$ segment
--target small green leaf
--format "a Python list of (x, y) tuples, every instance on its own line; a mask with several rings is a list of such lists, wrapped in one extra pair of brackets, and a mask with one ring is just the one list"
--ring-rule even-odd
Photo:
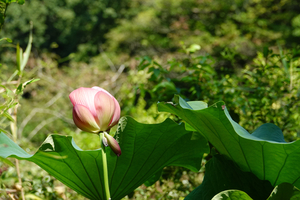
[(1, 38), (0, 41), (5, 40), (10, 43), (13, 41), (9, 38)]
[[(31, 26), (30, 31), (29, 40), (25, 51), (23, 57), (20, 68), (21, 70), (22, 71), (23, 71), (27, 63), (29, 58), (32, 45), (32, 39), (33, 41), (32, 34), (32, 21), (30, 25)], [(21, 0), (18, 1), (21, 2), (19, 1), (23, 2), (24, 4), (24, 0), (21, 1)]]
[(201, 46), (197, 44), (193, 44), (185, 50), (189, 53), (193, 53), (201, 49)]
[(18, 0), (18, 4), (23, 5), (25, 2), (25, 0)]
[(13, 167), (15, 166), (11, 161), (5, 158), (0, 157), (0, 162), (1, 162)]
[(18, 74), (19, 70), (17, 70), (19, 69), (15, 70), (15, 72), (11, 75), (7, 81), (8, 82), (9, 82)]
[(6, 92), (6, 94), (8, 97), (13, 99), (15, 95), (13, 91), (7, 88), (5, 88)]
[(0, 128), (0, 132), (7, 133), (9, 133), (5, 130)]
[(3, 116), (5, 116), (9, 121), (14, 122), (15, 121), (11, 116), (9, 113), (5, 112), (4, 111)]
[(252, 198), (246, 193), (242, 191), (238, 190), (227, 190), (222, 192), (221, 192), (212, 198), (212, 200), (252, 200)]
[(17, 68), (20, 74), (22, 71), (21, 69), (22, 57), (23, 52), (22, 47), (21, 49), (18, 42), (16, 49), (16, 60)]
[(22, 94), (23, 92), (23, 91), (28, 84), (35, 82), (41, 79), (32, 79), (30, 80), (29, 80), (23, 83), (19, 84), (18, 88), (17, 86), (16, 94)]
[(23, 83), (20, 83), (17, 88), (16, 93), (17, 94), (21, 94), (23, 91)]
[(176, 88), (173, 82), (169, 82), (165, 81), (163, 82), (162, 82), (156, 85), (152, 90), (154, 92), (159, 91), (161, 89), (166, 89), (170, 91), (177, 92)]
[(9, 108), (9, 109), (14, 107), (19, 103), (17, 102), (13, 102), (14, 100), (12, 98), (11, 102), (8, 103), (10, 104), (8, 108)]
[(187, 102), (192, 109), (195, 110), (200, 110), (204, 109), (208, 107), (207, 103), (202, 101), (189, 101), (191, 102)]

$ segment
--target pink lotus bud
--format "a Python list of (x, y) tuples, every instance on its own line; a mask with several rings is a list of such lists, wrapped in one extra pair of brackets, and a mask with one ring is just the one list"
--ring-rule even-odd
[(102, 131), (106, 131), (118, 123), (120, 116), (120, 108), (119, 104), (115, 98), (109, 93), (105, 90), (99, 87), (87, 88), (82, 87), (77, 89), (70, 93), (69, 97), (73, 105), (73, 120), (77, 127), (84, 131), (94, 133), (98, 133)]
[(112, 136), (105, 132), (104, 133), (104, 138), (102, 139), (107, 139), (106, 141), (110, 147), (117, 156), (120, 156), (121, 155), (121, 151), (120, 147), (118, 143)]

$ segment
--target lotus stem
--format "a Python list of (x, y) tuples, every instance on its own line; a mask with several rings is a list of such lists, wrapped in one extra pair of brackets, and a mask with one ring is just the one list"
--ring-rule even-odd
[(109, 200), (111, 199), (110, 195), (109, 184), (108, 175), (107, 160), (105, 146), (103, 142), (104, 137), (104, 133), (102, 133), (104, 132), (100, 133), (100, 141), (101, 145), (102, 159), (103, 169), (104, 179), (104, 183), (105, 189), (106, 199)]

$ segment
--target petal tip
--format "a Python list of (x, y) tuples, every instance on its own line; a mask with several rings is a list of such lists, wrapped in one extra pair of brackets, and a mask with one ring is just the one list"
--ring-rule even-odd
[(122, 154), (121, 149), (118, 143), (112, 136), (105, 132), (104, 131), (104, 135), (107, 140), (108, 145), (109, 145), (112, 150), (118, 157)]

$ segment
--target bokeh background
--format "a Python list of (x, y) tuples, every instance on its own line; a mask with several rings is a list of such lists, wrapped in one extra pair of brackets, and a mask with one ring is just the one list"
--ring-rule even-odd
[[(74, 125), (72, 119), (72, 108), (68, 96), (71, 91), (79, 87), (101, 86), (117, 98), (120, 103), (123, 115), (130, 115), (140, 122), (149, 123), (158, 123), (169, 117), (176, 121), (181, 122), (177, 117), (157, 112), (156, 103), (160, 101), (171, 101), (175, 93), (187, 100), (203, 100), (211, 105), (218, 101), (225, 101), (233, 119), (251, 132), (264, 123), (273, 123), (281, 128), (287, 141), (298, 140), (300, 132), (300, 64), (300, 3), (296, 0), (134, 0), (97, 1), (93, 0), (27, 0), (23, 6), (13, 3), (9, 5), (0, 38), (6, 37), (12, 39), (12, 43), (0, 41), (0, 77), (1, 85), (5, 85), (13, 90), (15, 86), (7, 84), (8, 79), (16, 69), (16, 44), (26, 49), (30, 30), (30, 22), (32, 22), (33, 45), (30, 57), (22, 78), (24, 81), (34, 78), (41, 79), (26, 87), (19, 101), (17, 118), (19, 145), (27, 151), (33, 154), (49, 134), (72, 135), (76, 143), (83, 149), (98, 149), (97, 136), (81, 132)], [(159, 181), (149, 188), (143, 185), (125, 199), (181, 199), (201, 183), (205, 169), (198, 174), (179, 167), (167, 167)], [(20, 166), (25, 192), (33, 199), (84, 199), (33, 164), (23, 161)], [(14, 195), (19, 196), (16, 171), (4, 163), (0, 163), (0, 185), (1, 191), (10, 189)], [(2, 118), (0, 122), (1, 127), (9, 136), (11, 132), (8, 119)], [(6, 192), (0, 192), (1, 199), (10, 199)]]

